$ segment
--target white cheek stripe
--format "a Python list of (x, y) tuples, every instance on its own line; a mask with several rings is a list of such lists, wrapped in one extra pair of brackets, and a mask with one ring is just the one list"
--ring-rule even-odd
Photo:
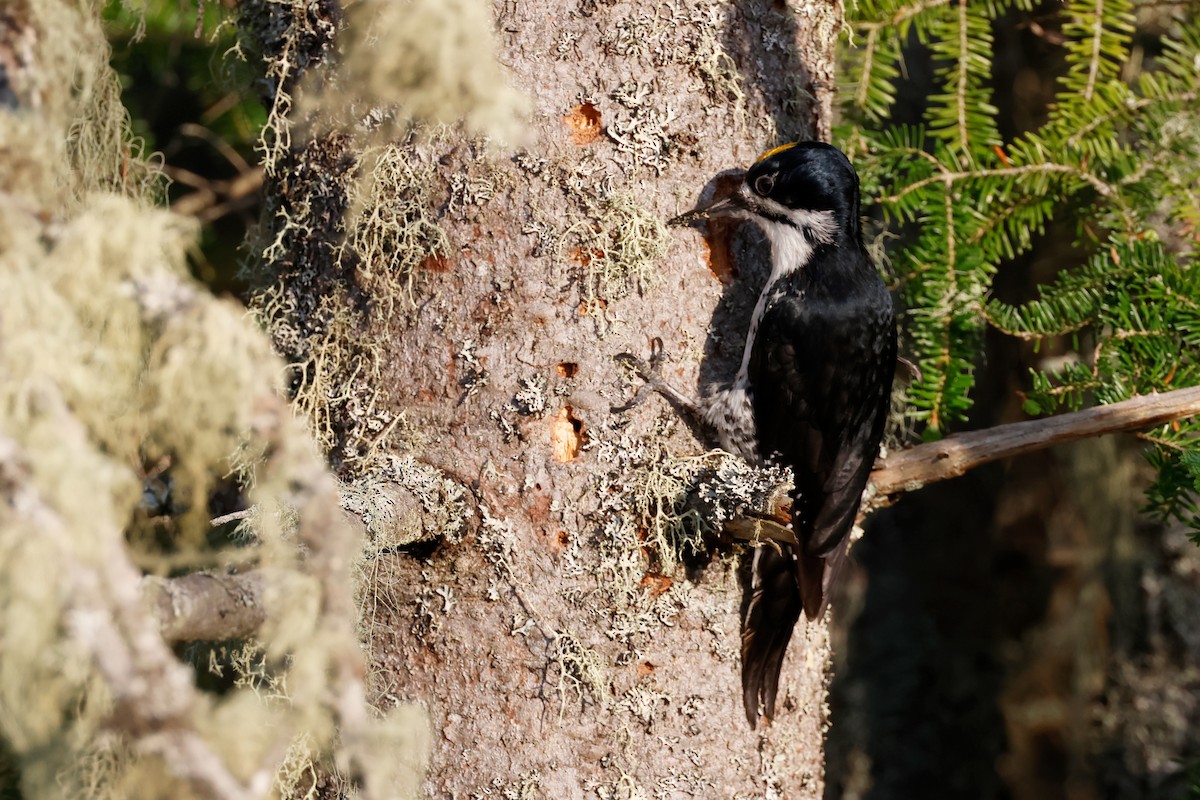
[(798, 227), (772, 221), (756, 215), (749, 215), (762, 229), (770, 241), (772, 254), (772, 270), (760, 293), (752, 315), (742, 360), (734, 385), (744, 387), (748, 385), (748, 369), (753, 345), (768, 302), (770, 291), (776, 282), (806, 265), (812, 256), (816, 244), (831, 244), (835, 239), (837, 224), (833, 211), (818, 211), (788, 208), (768, 199), (751, 195), (744, 183), (738, 190), (751, 204), (758, 204), (773, 214), (786, 217)]

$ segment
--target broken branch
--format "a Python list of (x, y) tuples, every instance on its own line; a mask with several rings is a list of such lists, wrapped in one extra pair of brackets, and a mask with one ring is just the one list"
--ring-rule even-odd
[(878, 496), (890, 496), (961, 475), (970, 469), (997, 460), (1031, 452), (1055, 445), (1105, 434), (1150, 428), (1180, 419), (1200, 415), (1200, 387), (1191, 387), (1158, 394), (1147, 395), (1116, 403), (1051, 417), (995, 426), (987, 429), (948, 436), (944, 439), (889, 454), (883, 465), (872, 473), (871, 482)]

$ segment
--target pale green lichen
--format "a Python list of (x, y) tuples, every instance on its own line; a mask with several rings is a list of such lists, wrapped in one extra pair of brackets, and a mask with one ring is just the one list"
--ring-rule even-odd
[(365, 322), (344, 291), (338, 288), (332, 295), (320, 298), (312, 315), (315, 324), (307, 335), (301, 328), (292, 295), (278, 284), (261, 291), (255, 299), (257, 313), (279, 348), (294, 358), (288, 369), (293, 404), (325, 452), (336, 453), (336, 461), (343, 474), (352, 475), (369, 471), (405, 431), (402, 416), (383, 406), (379, 386), (382, 379), (385, 351), (383, 338), (365, 335)]
[[(78, 563), (83, 570), (103, 553), (104, 536), (116, 534), (134, 562), (156, 569), (178, 571), (221, 563), (226, 552), (207, 537), (208, 497), (230, 468), (231, 453), (257, 451), (242, 440), (257, 423), (281, 367), (265, 340), (233, 305), (210, 298), (186, 279), (186, 232), (177, 217), (116, 198), (98, 197), (52, 229), (39, 229), (18, 212), (2, 216), (0, 265), (7, 289), (0, 302), (5, 380), (0, 402), (3, 433), (35, 457), (30, 479), (75, 538), (70, 553), (34, 552), (55, 540), (36, 536), (0, 537), (5, 613), (20, 614), (20, 624), (0, 623), (0, 698), (5, 738), (25, 762), (28, 786), (67, 785), (73, 780), (110, 780), (116, 797), (133, 785), (171, 786), (172, 774), (157, 761), (132, 758), (113, 767), (110, 749), (93, 749), (86, 740), (108, 707), (105, 693), (72, 645), (64, 618), (75, 601), (63, 583), (43, 580), (34, 564)], [(257, 677), (218, 702), (197, 705), (192, 723), (203, 736), (230, 729), (273, 732), (268, 738), (240, 737), (235, 750), (225, 751), (218, 736), (209, 742), (238, 776), (260, 767), (278, 737), (304, 733), (325, 748), (333, 727), (316, 689), (326, 681), (323, 663), (334, 644), (321, 633), (321, 594), (302, 571), (285, 510), (298, 484), (283, 468), (265, 480), (259, 467), (253, 496), (261, 507), (254, 538), (228, 554), (276, 569), (263, 641), (268, 654)], [(167, 519), (154, 522), (156, 537), (124, 534), (142, 499), (136, 469), (166, 459), (178, 508)], [(313, 458), (296, 430), (292, 459)], [(261, 451), (280, 459), (282, 433)], [(94, 757), (100, 760), (85, 769), (71, 764)], [(298, 687), (282, 704), (284, 683)], [(0, 526), (14, 535), (23, 533), (17, 524)]]
[(585, 198), (585, 216), (572, 224), (558, 239), (559, 256), (568, 256), (578, 271), (585, 306), (588, 311), (599, 311), (601, 304), (617, 300), (655, 280), (659, 260), (665, 255), (667, 244), (666, 228), (661, 219), (642, 208), (630, 193), (613, 193), (596, 201), (589, 197)]
[(514, 163), (529, 176), (561, 190), (567, 206), (565, 225), (533, 206), (521, 232), (536, 239), (535, 256), (550, 252), (575, 275), (580, 287), (583, 313), (603, 319), (606, 305), (652, 284), (655, 280), (668, 243), (666, 226), (660, 218), (638, 203), (633, 191), (626, 187), (618, 188), (604, 163), (590, 153), (571, 163), (547, 160), (521, 150), (514, 157)]
[[(264, 263), (280, 265), (251, 303), (278, 350), (290, 360), (288, 380), (293, 401), (344, 479), (369, 473), (392, 447), (404, 443), (412, 431), (403, 425), (403, 419), (383, 403), (384, 367), (391, 344), (390, 321), (414, 308), (421, 270), (442, 268), (450, 251), (447, 237), (432, 213), (433, 166), (421, 160), (412, 145), (388, 145), (361, 155), (353, 169), (326, 174), (289, 194), (270, 222), (276, 230), (264, 250)], [(345, 142), (330, 141), (311, 145), (314, 156), (334, 161), (351, 157)], [(322, 229), (331, 213), (341, 216), (345, 207), (344, 228)], [(294, 252), (302, 252), (309, 261), (294, 263)]]
[(372, 297), (373, 315), (379, 320), (414, 307), (416, 278), (422, 266), (449, 256), (450, 248), (447, 236), (431, 212), (430, 193), (436, 177), (432, 166), (421, 162), (413, 149), (395, 145), (386, 145), (380, 149), (369, 151), (359, 159), (359, 180), (352, 184), (348, 199), (345, 241), (338, 254), (338, 261), (345, 267), (354, 267), (362, 286)]
[[(4, 157), (0, 159), (0, 187), (45, 211), (72, 209), (95, 191), (111, 192), (150, 205), (163, 199), (169, 182), (159, 167), (160, 157), (146, 154), (143, 142), (131, 135), (129, 115), (120, 101), (120, 79), (108, 66), (110, 52), (94, 3), (73, 4), (46, 0), (13, 0), (7, 9), (12, 15), (5, 24), (6, 35), (24, 38), (6, 41), (5, 88), (24, 107), (37, 113), (0, 113), (0, 141), (4, 142)], [(47, 127), (54, 129), (54, 135), (47, 135)]]

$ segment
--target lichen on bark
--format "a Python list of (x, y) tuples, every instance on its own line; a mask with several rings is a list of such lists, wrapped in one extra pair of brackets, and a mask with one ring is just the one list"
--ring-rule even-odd
[[(579, 4), (496, 3), (492, 8), (502, 79), (527, 97), (526, 139), (510, 150), (480, 138), (480, 129), (408, 125), (403, 96), (345, 97), (337, 107), (343, 126), (295, 125), (289, 149), (277, 153), (263, 230), (269, 281), (258, 305), (294, 367), (292, 389), (314, 387), (316, 342), (327, 342), (348, 355), (321, 377), (316, 418), (357, 512), (378, 516), (375, 500), (397, 491), (374, 481), (389, 458), (412, 459), (463, 490), (464, 528), (449, 537), (401, 532), (362, 561), (362, 631), (372, 659), (372, 698), (382, 709), (409, 699), (424, 704), (439, 731), (426, 793), (474, 796), (532, 786), (550, 796), (631, 797), (718, 790), (731, 796), (819, 793), (827, 637), (819, 624), (799, 635), (786, 672), (784, 712), (768, 732), (752, 733), (742, 721), (737, 654), (738, 575), (729, 557), (689, 574), (684, 560), (705, 563), (715, 523), (685, 503), (737, 473), (705, 450), (658, 399), (614, 415), (632, 387), (612, 355), (646, 350), (649, 336), (662, 336), (671, 355), (667, 377), (685, 386), (722, 380), (735, 366), (766, 244), (749, 232), (735, 237), (743, 281), (728, 286), (708, 271), (698, 238), (666, 230), (661, 222), (689, 206), (717, 172), (746, 164), (781, 138), (812, 134), (816, 117), (808, 78), (827, 69), (831, 43), (814, 37), (829, 9), (802, 14), (767, 3)], [(369, 202), (352, 203), (370, 148), (381, 148), (417, 185), (368, 188)], [(360, 237), (363, 208), (392, 215), (371, 237)], [(437, 530), (418, 502), (406, 524)], [(319, 85), (351, 92), (332, 69), (321, 74)], [(314, 61), (336, 48), (332, 38), (307, 50)], [(294, 75), (306, 62), (284, 47), (267, 59), (295, 59)]]

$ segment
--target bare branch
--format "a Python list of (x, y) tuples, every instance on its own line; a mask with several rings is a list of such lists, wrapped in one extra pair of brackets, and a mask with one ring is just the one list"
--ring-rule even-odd
[(264, 603), (267, 578), (262, 571), (252, 571), (244, 574), (226, 575), (195, 573), (168, 579), (149, 576), (142, 579), (142, 593), (148, 604), (155, 609), (163, 638), (170, 642), (197, 641), (214, 641), (245, 638), (255, 634), (268, 617)]
[(1179, 419), (1200, 415), (1200, 386), (1138, 397), (1122, 402), (1046, 418), (996, 426), (988, 429), (949, 436), (942, 440), (889, 454), (883, 466), (872, 473), (871, 483), (878, 496), (890, 496), (964, 474), (969, 469), (1000, 459), (1038, 450), (1054, 445), (1105, 434), (1149, 428)]
[(257, 200), (257, 194), (263, 185), (264, 173), (260, 166), (226, 180), (209, 179), (184, 169), (167, 165), (163, 169), (174, 181), (194, 188), (197, 190), (177, 200), (170, 206), (176, 213), (201, 217), (205, 221), (210, 221), (235, 208), (252, 206)]
[(219, 516), (211, 519), (210, 522), (211, 526), (215, 528), (232, 521), (238, 521), (252, 517), (257, 513), (257, 506), (251, 506), (250, 508), (244, 509)]

